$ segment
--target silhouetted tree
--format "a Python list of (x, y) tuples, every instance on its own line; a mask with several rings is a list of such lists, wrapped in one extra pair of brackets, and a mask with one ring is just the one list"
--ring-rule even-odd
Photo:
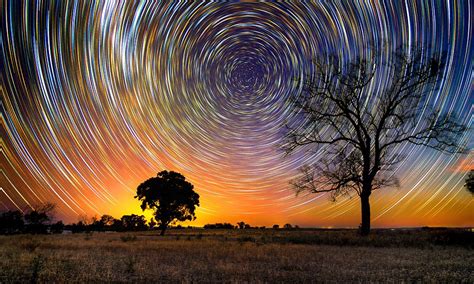
[(100, 221), (104, 226), (111, 226), (113, 223), (115, 219), (114, 217), (110, 215), (105, 214), (101, 216)]
[(471, 170), (467, 177), (465, 181), (465, 186), (470, 193), (473, 194), (474, 194), (474, 170)]
[[(347, 64), (342, 63), (336, 55), (314, 60), (314, 73), (304, 79), (302, 91), (292, 97), (291, 103), (297, 117), (296, 121), (287, 125), (287, 135), (284, 147), (288, 154), (301, 147), (306, 150), (310, 150), (310, 145), (321, 147), (320, 158), (316, 164), (302, 167), (300, 177), (291, 182), (297, 192), (308, 191), (314, 193), (330, 193), (333, 201), (339, 196), (355, 192), (361, 197), (361, 221), (360, 234), (367, 235), (370, 231), (370, 207), (369, 198), (372, 192), (383, 187), (399, 185), (393, 174), (394, 166), (402, 160), (403, 156), (399, 152), (405, 144), (415, 144), (450, 153), (460, 152), (458, 141), (466, 127), (457, 122), (454, 116), (441, 114), (439, 109), (430, 109), (428, 104), (431, 92), (437, 87), (443, 73), (443, 60), (441, 54), (428, 58), (423, 50), (413, 48), (408, 52), (400, 48), (389, 57), (385, 56), (366, 58), (356, 58)], [(387, 62), (380, 62), (376, 58), (389, 58)]]
[(76, 223), (73, 223), (70, 227), (71, 232), (74, 233), (79, 233), (83, 232), (87, 230), (87, 225), (81, 220)]
[(95, 216), (91, 218), (91, 221), (88, 227), (89, 229), (89, 231), (102, 231), (104, 230), (104, 226), (101, 221), (98, 217)]
[(171, 171), (162, 171), (154, 177), (147, 180), (138, 186), (136, 198), (142, 202), (141, 206), (142, 210), (150, 209), (154, 210), (154, 217), (161, 230), (161, 235), (164, 235), (167, 226), (178, 221), (195, 220), (195, 212), (196, 206), (199, 206), (199, 195), (193, 190), (194, 186), (186, 180), (184, 176), (178, 173)]
[(97, 218), (92, 218), (90, 220), (87, 216), (82, 214), (78, 216), (78, 221), (79, 222), (64, 226), (66, 230), (70, 230), (72, 233), (76, 233), (89, 232), (92, 230), (94, 226), (93, 223), (97, 221)]
[(274, 229), (279, 229), (279, 225), (277, 224), (276, 224), (271, 227)]
[(293, 228), (291, 224), (288, 223), (284, 225), (283, 228), (286, 229), (292, 229)]
[(105, 214), (99, 218), (95, 216), (93, 217), (89, 220), (86, 216), (81, 216), (80, 219), (81, 224), (79, 224), (84, 226), (86, 231), (101, 231), (110, 230), (114, 222), (115, 218), (109, 215)]
[(145, 216), (141, 215), (138, 215), (132, 214), (130, 215), (125, 215), (121, 218), (123, 229), (127, 231), (142, 231), (147, 229), (146, 221)]
[(242, 221), (240, 222), (238, 222), (237, 225), (239, 229), (244, 229), (246, 227), (246, 223)]
[(56, 234), (61, 234), (63, 231), (65, 226), (62, 221), (59, 221), (51, 225), (50, 230), (51, 233)]
[(52, 221), (52, 213), (55, 207), (55, 205), (51, 203), (47, 203), (37, 207), (37, 209), (30, 210), (29, 212), (24, 215), (24, 219), (26, 223), (26, 228), (29, 233), (38, 234), (42, 234), (47, 233), (47, 228), (48, 222)]
[(109, 215), (104, 214), (106, 215), (102, 215), (100, 218), (94, 217), (96, 216), (92, 217), (90, 221), (83, 221), (83, 223), (88, 225), (86, 225), (89, 231), (103, 231), (110, 230), (112, 225), (114, 222), (115, 218)]
[(112, 226), (114, 223), (115, 219), (114, 217), (110, 215), (105, 214), (103, 215), (102, 215), (99, 221), (100, 223), (100, 229), (103, 230), (110, 230)]
[(7, 211), (0, 214), (0, 234), (12, 234), (21, 233), (24, 229), (24, 225), (23, 214), (22, 212), (17, 210), (18, 211)]
[(113, 223), (112, 221), (111, 229), (114, 231), (121, 232), (119, 231), (124, 231), (124, 229), (123, 224), (121, 220), (117, 219), (114, 218)]

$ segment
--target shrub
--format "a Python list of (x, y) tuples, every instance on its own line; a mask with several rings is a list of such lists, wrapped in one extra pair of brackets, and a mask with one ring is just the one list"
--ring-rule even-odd
[(134, 235), (124, 235), (119, 238), (124, 242), (135, 241), (137, 240), (137, 237)]

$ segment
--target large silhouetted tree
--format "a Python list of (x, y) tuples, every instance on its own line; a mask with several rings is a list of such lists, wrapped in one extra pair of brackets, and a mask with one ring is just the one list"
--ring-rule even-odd
[(138, 186), (136, 198), (140, 200), (142, 210), (150, 209), (154, 210), (155, 219), (161, 231), (161, 235), (164, 235), (167, 226), (178, 221), (195, 220), (195, 210), (199, 203), (199, 195), (193, 190), (194, 186), (186, 180), (184, 176), (178, 173), (171, 171), (162, 171), (154, 177), (147, 180)]
[[(374, 190), (399, 184), (393, 174), (394, 166), (403, 159), (402, 151), (405, 144), (421, 145), (437, 150), (452, 153), (460, 152), (458, 141), (465, 128), (452, 115), (442, 114), (439, 109), (430, 107), (430, 95), (438, 87), (444, 71), (442, 55), (427, 57), (424, 50), (399, 48), (389, 56), (375, 56), (364, 58), (356, 58), (346, 64), (336, 56), (328, 56), (314, 60), (314, 71), (303, 79), (303, 90), (292, 97), (291, 104), (297, 117), (296, 122), (287, 124), (287, 135), (284, 147), (288, 154), (299, 148), (310, 150), (320, 146), (320, 158), (316, 164), (302, 167), (300, 176), (291, 182), (298, 193), (304, 191), (315, 193), (330, 193), (334, 201), (339, 196), (355, 192), (361, 197), (361, 221), (360, 234), (367, 235), (370, 231), (370, 208), (369, 197)], [(377, 58), (385, 58), (383, 62)]]

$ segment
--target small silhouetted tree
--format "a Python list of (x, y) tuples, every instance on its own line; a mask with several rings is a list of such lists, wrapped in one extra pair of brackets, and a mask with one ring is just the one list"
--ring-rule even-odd
[(116, 219), (114, 217), (110, 215), (105, 214), (101, 216), (100, 221), (104, 226), (110, 226), (114, 223), (112, 222)]
[(240, 222), (238, 222), (237, 225), (239, 229), (244, 229), (246, 227), (246, 223), (242, 221)]
[(474, 170), (471, 170), (467, 177), (465, 181), (465, 186), (468, 191), (472, 194), (474, 195)]
[(17, 210), (15, 211), (7, 211), (0, 214), (0, 234), (14, 234), (23, 232), (24, 228), (23, 212)]
[[(286, 143), (284, 147), (288, 154), (301, 147), (306, 150), (313, 150), (311, 146), (321, 147), (318, 154), (321, 158), (315, 164), (302, 167), (300, 177), (291, 182), (297, 193), (304, 191), (315, 193), (330, 193), (333, 200), (342, 195), (347, 195), (353, 192), (361, 198), (361, 219), (360, 234), (367, 235), (370, 231), (370, 207), (369, 198), (373, 191), (385, 187), (399, 185), (393, 174), (393, 169), (404, 158), (400, 151), (407, 144), (418, 145), (449, 153), (461, 152), (458, 142), (466, 127), (458, 122), (454, 115), (440, 113), (440, 109), (430, 108), (429, 101), (431, 92), (437, 88), (444, 70), (443, 56), (437, 55), (427, 58), (426, 51), (414, 48), (408, 51), (400, 48), (389, 57), (382, 55), (369, 58), (356, 58), (345, 65), (336, 55), (314, 60), (314, 72), (304, 79), (302, 91), (292, 97), (291, 104), (298, 120), (287, 125)], [(377, 58), (390, 58), (381, 63)]]
[(51, 225), (50, 230), (51, 233), (54, 234), (61, 234), (63, 231), (65, 226), (62, 221), (59, 221)]
[(87, 225), (81, 220), (76, 223), (74, 223), (68, 226), (72, 233), (81, 233), (87, 230)]
[(105, 214), (103, 215), (102, 215), (99, 221), (100, 223), (100, 230), (110, 230), (115, 220), (115, 218), (114, 217), (110, 215)]
[(271, 227), (274, 229), (279, 229), (279, 225), (277, 224), (276, 224)]
[(77, 223), (73, 223), (69, 225), (66, 225), (65, 228), (70, 230), (73, 233), (75, 233), (90, 232), (93, 227), (94, 226), (90, 226), (93, 224), (94, 220), (97, 221), (97, 218), (88, 218), (88, 216), (84, 214), (82, 214), (78, 216), (78, 221)]
[(91, 219), (91, 221), (88, 227), (90, 231), (103, 231), (104, 229), (104, 227), (102, 223), (101, 222), (100, 218), (96, 217), (98, 216), (93, 216)]
[(30, 211), (24, 215), (24, 219), (26, 223), (26, 227), (28, 232), (34, 234), (42, 234), (47, 233), (47, 227), (48, 223), (52, 220), (53, 216), (52, 216), (55, 205), (51, 203), (46, 203)]
[(193, 190), (194, 186), (186, 180), (184, 176), (174, 171), (161, 171), (157, 176), (147, 180), (138, 186), (136, 198), (142, 202), (141, 205), (142, 210), (150, 209), (154, 211), (154, 217), (161, 231), (163, 236), (168, 225), (173, 224), (178, 221), (196, 220), (195, 213), (196, 207), (199, 206), (199, 195)]
[(293, 228), (291, 224), (288, 223), (284, 225), (283, 228), (289, 230), (287, 229), (292, 229)]
[(145, 216), (141, 215), (132, 214), (130, 215), (123, 215), (121, 219), (122, 223), (123, 229), (127, 231), (142, 231), (147, 229), (148, 227), (146, 223), (146, 221)]
[(124, 231), (124, 229), (123, 224), (121, 220), (117, 219), (114, 218), (110, 227), (111, 229), (112, 230), (117, 232)]

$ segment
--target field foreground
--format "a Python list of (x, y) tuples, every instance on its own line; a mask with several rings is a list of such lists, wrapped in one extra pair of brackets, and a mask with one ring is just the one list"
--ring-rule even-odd
[(459, 282), (474, 283), (474, 251), (472, 245), (472, 234), (468, 234), (463, 243), (446, 244), (442, 242), (450, 239), (449, 235), (438, 234), (434, 239), (427, 232), (391, 233), (377, 232), (367, 239), (359, 237), (352, 230), (338, 231), (297, 230), (292, 231), (260, 230), (196, 230), (172, 230), (164, 237), (158, 236), (157, 232), (73, 234), (65, 235), (24, 235), (0, 236), (0, 283), (19, 282), (68, 282), (72, 280), (80, 282), (269, 282), (345, 282), (388, 281)]

